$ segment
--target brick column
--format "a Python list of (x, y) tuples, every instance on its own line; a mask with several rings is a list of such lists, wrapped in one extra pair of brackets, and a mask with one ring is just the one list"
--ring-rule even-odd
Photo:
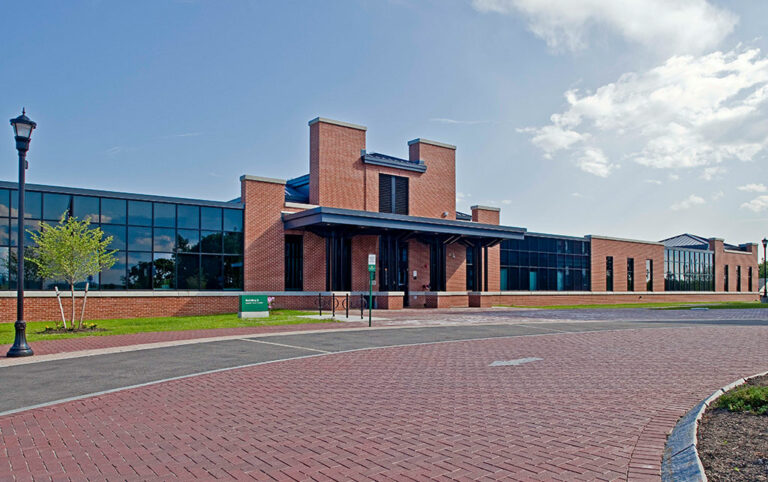
[[(500, 244), (487, 248), (487, 258), (483, 260), (482, 287), (480, 291), (500, 291)], [(495, 207), (475, 205), (471, 206), (472, 218), (473, 222), (496, 225), (500, 225), (500, 209)], [(485, 282), (486, 278), (484, 273), (487, 268), (487, 287)], [(481, 251), (485, 253), (485, 249)]]
[[(724, 292), (724, 268), (725, 264), (724, 255), (724, 240), (720, 238), (709, 238), (709, 248), (713, 251), (714, 261), (714, 273), (713, 273), (715, 284), (715, 292)], [(730, 291), (735, 291), (735, 285), (734, 285), (729, 286)], [(734, 268), (730, 267), (729, 266), (729, 277), (734, 277), (730, 271)]]
[(246, 291), (284, 291), (284, 233), (281, 212), (284, 206), (285, 194), (285, 180), (243, 175), (241, 179), (241, 199), (244, 204), (244, 286)]

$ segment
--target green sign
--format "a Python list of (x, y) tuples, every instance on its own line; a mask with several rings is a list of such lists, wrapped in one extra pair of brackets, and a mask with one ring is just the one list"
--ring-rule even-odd
[(376, 268), (374, 265), (369, 265), (368, 267), (368, 271), (372, 273), (375, 272)]
[(266, 295), (240, 295), (240, 312), (268, 312), (269, 309), (268, 304), (268, 300)]

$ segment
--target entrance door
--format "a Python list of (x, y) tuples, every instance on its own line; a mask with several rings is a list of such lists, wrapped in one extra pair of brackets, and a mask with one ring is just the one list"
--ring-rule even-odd
[(400, 291), (404, 292), (404, 306), (408, 305), (408, 243), (399, 239), (398, 236), (388, 235), (380, 236), (379, 254), (379, 286), (382, 291)]

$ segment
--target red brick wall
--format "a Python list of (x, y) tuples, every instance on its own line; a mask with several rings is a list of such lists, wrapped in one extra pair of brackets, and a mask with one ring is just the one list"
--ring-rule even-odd
[(480, 223), (487, 224), (500, 225), (500, 210), (496, 209), (485, 209), (479, 206), (472, 206), (472, 221)]
[(365, 166), (362, 161), (361, 152), (366, 146), (366, 130), (342, 126), (322, 121), (318, 121), (310, 125), (310, 204), (332, 207), (361, 210), (365, 210)]
[(468, 295), (450, 295), (440, 296), (436, 293), (427, 293), (426, 295), (425, 308), (460, 308), (469, 306), (469, 300)]
[(414, 176), (410, 182), (409, 193), (410, 215), (437, 218), (442, 218), (442, 212), (448, 212), (446, 219), (455, 219), (456, 182), (455, 149), (437, 146), (421, 142), (416, 142), (409, 145), (409, 160), (423, 160), (428, 169), (418, 176)]
[(269, 182), (253, 180), (244, 177), (241, 181), (241, 196), (244, 203), (244, 290), (249, 291), (282, 291), (284, 287), (284, 233), (281, 212), (284, 205), (285, 191), (284, 183)]
[(613, 304), (670, 302), (674, 303), (699, 302), (750, 301), (755, 301), (759, 299), (757, 294), (736, 293), (722, 294), (705, 293), (697, 294), (683, 293), (677, 294), (671, 293), (655, 293), (634, 294), (630, 293), (613, 295), (603, 294), (551, 295), (517, 295), (511, 294), (491, 295), (469, 294), (469, 303), (471, 307), (487, 307), (503, 305), (510, 306), (545, 306), (591, 304)]
[(741, 292), (749, 292), (749, 267), (753, 268), (753, 283), (752, 287), (753, 291), (758, 291), (758, 247), (755, 243), (749, 246), (750, 252), (741, 253), (733, 251), (725, 251), (723, 241), (719, 239), (710, 239), (710, 248), (714, 253), (716, 291), (724, 291), (725, 280), (724, 271), (725, 264), (729, 266), (729, 292), (737, 292), (737, 272), (737, 267), (741, 265)]
[(325, 239), (309, 232), (305, 232), (303, 236), (303, 250), (304, 254), (303, 265), (303, 289), (306, 291), (324, 291), (326, 288), (326, 262)]
[(456, 243), (446, 245), (446, 291), (466, 291), (466, 246)]
[[(409, 291), (426, 291), (425, 285), (428, 285), (430, 281), (429, 256), (429, 247), (415, 240), (408, 241), (409, 271)], [(412, 274), (415, 269), (417, 272), (417, 279), (414, 280)]]
[(601, 292), (606, 290), (606, 256), (613, 256), (613, 292), (627, 292), (627, 258), (634, 258), (634, 291), (646, 291), (645, 276), (645, 263), (647, 259), (653, 259), (653, 292), (664, 292), (664, 246), (659, 244), (630, 241), (607, 239), (596, 237), (591, 237), (591, 291)]
[[(85, 320), (149, 317), (190, 316), (234, 313), (238, 312), (238, 295), (231, 296), (197, 296), (177, 297), (173, 296), (123, 297), (88, 297), (86, 305)], [(26, 321), (55, 321), (61, 318), (58, 302), (55, 297), (35, 297), (27, 296), (24, 303)], [(0, 321), (5, 322), (15, 321), (16, 298), (0, 298)], [(63, 298), (63, 305), (68, 319), (71, 312), (71, 298)], [(76, 297), (76, 311), (78, 319), (82, 308), (82, 298)]]

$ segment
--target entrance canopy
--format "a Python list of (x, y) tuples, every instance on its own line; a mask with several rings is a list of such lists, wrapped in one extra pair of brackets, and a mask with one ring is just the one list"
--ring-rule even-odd
[(382, 234), (404, 232), (415, 235), (441, 235), (453, 242), (463, 241), (473, 243), (482, 240), (484, 245), (492, 245), (507, 239), (522, 240), (526, 231), (525, 228), (484, 224), (468, 221), (447, 220), (404, 215), (324, 207), (319, 207), (308, 210), (283, 215), (284, 229), (307, 230), (326, 237), (333, 232), (344, 231), (348, 235)]

